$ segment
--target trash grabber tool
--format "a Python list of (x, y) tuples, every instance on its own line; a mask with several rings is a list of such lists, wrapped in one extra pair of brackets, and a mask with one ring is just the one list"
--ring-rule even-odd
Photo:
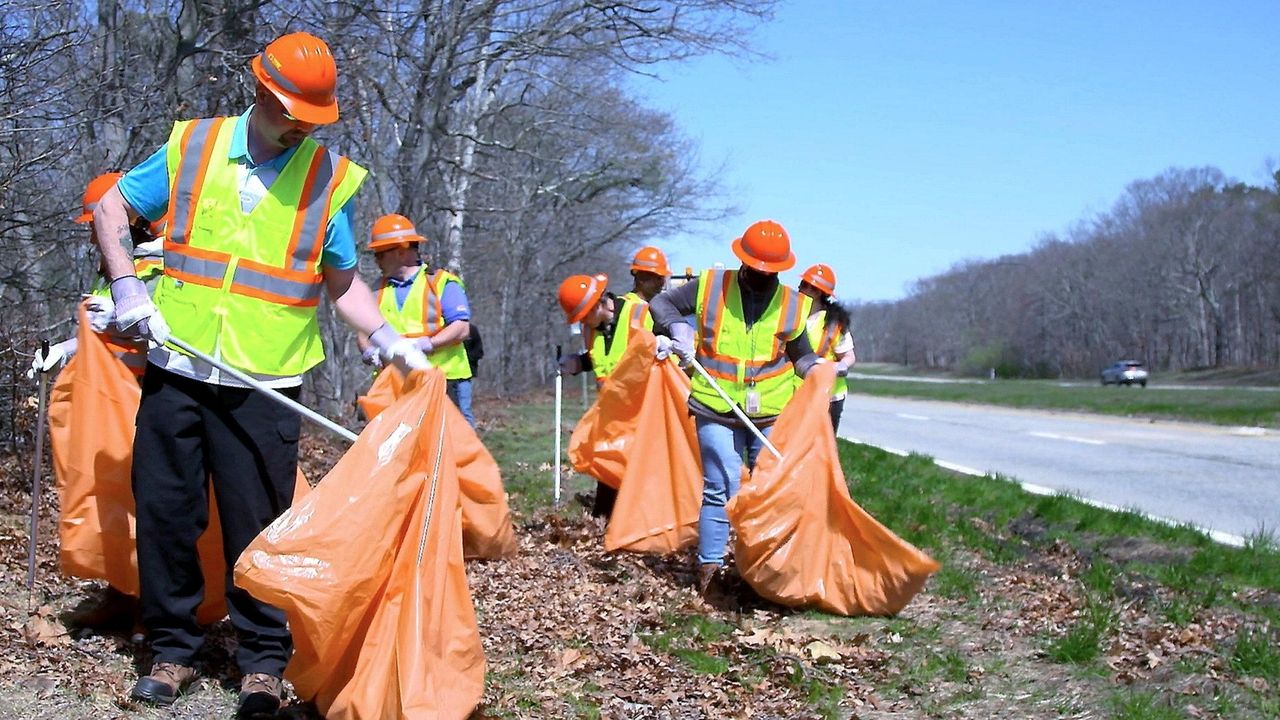
[(262, 392), (271, 399), (291, 409), (315, 423), (353, 443), (357, 440), (357, 435), (353, 432), (257, 380), (249, 375), (198, 350), (178, 338), (171, 336), (166, 343), (226, 372), (250, 387)]
[(691, 358), (690, 363), (703, 378), (707, 380), (720, 397), (727, 402), (734, 413), (753, 433), (772, 454), (781, 461), (783, 457), (781, 453), (744, 413), (738, 405), (721, 387), (717, 382), (696, 359)]
[[(35, 453), (32, 464), (33, 469), (29, 536), (27, 589), (28, 593), (28, 605), (30, 605), (33, 594), (36, 568), (38, 516), (41, 491), (41, 478), (43, 462), (43, 445), (46, 417), (48, 372), (42, 368), (39, 373), (38, 408), (37, 426), (35, 438)], [(41, 358), (48, 358), (50, 346), (46, 339), (41, 341)]]
[(555, 405), (554, 418), (554, 475), (553, 496), (555, 505), (559, 505), (561, 492), (561, 452), (562, 390), (563, 380), (560, 362), (562, 354), (562, 345), (556, 345)]

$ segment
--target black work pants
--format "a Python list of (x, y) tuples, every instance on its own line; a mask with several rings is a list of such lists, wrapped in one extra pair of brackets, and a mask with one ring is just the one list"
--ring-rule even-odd
[[(240, 642), (235, 657), (242, 673), (265, 672), (280, 677), (293, 647), (283, 611), (256, 600), (231, 582), (235, 561), (247, 545), (290, 505), (295, 487), (300, 418), (256, 390), (217, 386), (180, 376), (151, 365), (145, 375), (133, 454), (132, 485), (137, 508), (137, 545), (143, 621), (149, 632), (156, 661), (191, 665), (204, 637), (194, 615), (205, 591), (195, 543), (209, 523), (208, 491), (212, 484), (223, 537), (228, 611)], [(282, 392), (296, 399), (300, 388), (289, 388)]]
[(842, 413), (845, 397), (840, 399), (832, 400), (829, 404), (829, 411), (833, 429), (838, 436), (840, 420)]

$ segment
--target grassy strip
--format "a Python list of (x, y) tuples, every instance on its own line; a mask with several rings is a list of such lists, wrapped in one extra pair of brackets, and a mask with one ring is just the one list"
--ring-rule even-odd
[(876, 396), (907, 397), (946, 401), (979, 403), (1024, 408), (1039, 408), (1192, 421), (1237, 426), (1280, 427), (1280, 392), (1252, 390), (1247, 388), (1179, 389), (1075, 385), (1065, 386), (1053, 381), (1012, 380), (946, 383), (856, 378), (850, 381), (850, 391)]

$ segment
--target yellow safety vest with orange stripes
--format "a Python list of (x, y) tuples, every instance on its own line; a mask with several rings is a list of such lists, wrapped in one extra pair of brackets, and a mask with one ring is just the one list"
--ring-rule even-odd
[(177, 338), (240, 369), (259, 374), (282, 376), (299, 375), (325, 359), (315, 311), (322, 291), (321, 252), (329, 220), (352, 197), (366, 176), (366, 170), (307, 138), (297, 148), (258, 205), (248, 215), (241, 210), (237, 161), (228, 157), (237, 118), (222, 117), (176, 122), (166, 147), (170, 190), (168, 236), (164, 243), (164, 274), (153, 298)]
[[(760, 394), (759, 410), (747, 414), (756, 417), (779, 415), (794, 393), (793, 366), (786, 354), (785, 345), (805, 332), (805, 323), (810, 307), (809, 298), (780, 284), (764, 311), (749, 329), (746, 325), (736, 270), (707, 270), (700, 275), (696, 304), (697, 338), (696, 358), (727, 394), (746, 412), (748, 391)], [(730, 413), (731, 408), (700, 373), (693, 376), (691, 394), (701, 404), (720, 413)]]
[(587, 345), (594, 373), (598, 382), (603, 381), (616, 369), (629, 341), (631, 328), (641, 328), (652, 330), (653, 322), (648, 311), (648, 303), (633, 291), (620, 297), (621, 303), (617, 309), (618, 319), (611, 341), (606, 345), (604, 335), (589, 328)]
[[(378, 294), (378, 304), (382, 315), (391, 327), (405, 337), (432, 337), (445, 328), (446, 324), (441, 304), (445, 285), (449, 282), (455, 282), (465, 289), (460, 277), (441, 269), (428, 277), (426, 265), (422, 265), (415, 275), (403, 307), (397, 306), (394, 289), (384, 284)], [(442, 371), (448, 380), (471, 379), (472, 374), (463, 343), (435, 349), (430, 356), (431, 363)]]
[[(811, 345), (818, 356), (834, 362), (836, 357), (835, 348), (846, 330), (842, 327), (826, 324), (826, 310), (815, 312), (806, 324)], [(847, 378), (837, 376), (833, 387), (832, 398), (841, 397), (847, 395)], [(796, 381), (797, 389), (803, 380), (797, 376)]]

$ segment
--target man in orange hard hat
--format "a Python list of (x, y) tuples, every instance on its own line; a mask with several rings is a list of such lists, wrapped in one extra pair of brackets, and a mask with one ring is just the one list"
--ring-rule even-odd
[[(778, 282), (778, 274), (796, 263), (786, 231), (776, 221), (764, 220), (752, 224), (731, 246), (742, 265), (736, 270), (707, 270), (691, 282), (658, 295), (649, 303), (655, 326), (672, 337), (672, 352), (685, 361), (696, 359), (765, 436), (795, 391), (792, 374), (803, 377), (818, 360), (804, 331), (810, 300)], [(752, 467), (763, 443), (733, 413), (731, 407), (701, 374), (694, 374), (688, 405), (697, 429), (704, 480), (703, 501), (699, 519), (699, 590), (706, 594), (723, 562), (729, 529), (725, 505), (737, 491), (742, 466)], [(693, 317), (698, 329), (689, 324), (688, 317)]]
[[(254, 104), (243, 115), (176, 122), (166, 144), (129, 172), (103, 196), (94, 213), (95, 234), (106, 264), (117, 325), (151, 344), (136, 425), (132, 482), (137, 506), (137, 546), (143, 620), (150, 636), (154, 659), (150, 674), (139, 678), (129, 694), (138, 700), (167, 706), (195, 678), (194, 660), (205, 636), (194, 615), (204, 591), (195, 541), (208, 523), (208, 484), (211, 477), (223, 533), (225, 556), (231, 561), (290, 504), (295, 489), (300, 417), (222, 369), (230, 366), (292, 399), (299, 396), (303, 373), (325, 359), (316, 314), (321, 292), (328, 294), (338, 315), (404, 369), (430, 366), (412, 340), (402, 338), (382, 319), (369, 287), (357, 278), (351, 200), (367, 174), (363, 168), (316, 143), (310, 136), (317, 127), (337, 121), (336, 66), (327, 44), (310, 34), (292, 33), (274, 40), (250, 63), (257, 82)], [(274, 714), (281, 704), (281, 676), (293, 646), (283, 612), (253, 598), (228, 579), (226, 597), (231, 622), (240, 639), (235, 659), (243, 676), (237, 714), (243, 717)], [(163, 275), (151, 299), (123, 247), (130, 218), (168, 219)], [(212, 364), (164, 345), (171, 335), (214, 360)]]
[(837, 374), (829, 407), (833, 430), (838, 431), (843, 406), (847, 393), (847, 375), (855, 360), (854, 343), (850, 333), (851, 321), (849, 311), (835, 299), (836, 277), (833, 268), (824, 264), (814, 264), (803, 273), (798, 289), (801, 294), (811, 299), (811, 310), (806, 323), (809, 340), (818, 355), (835, 364)]
[[(583, 323), (585, 352), (562, 357), (560, 362), (562, 372), (572, 375), (593, 370), (597, 384), (603, 384), (621, 360), (634, 328), (652, 330), (653, 322), (648, 311), (648, 301), (660, 292), (670, 272), (664, 254), (657, 247), (647, 246), (635, 253), (630, 269), (633, 279), (633, 290), (620, 297), (607, 292), (607, 275), (571, 276), (561, 284), (558, 299), (569, 323)], [(593, 516), (610, 518), (618, 491), (598, 481), (592, 512)], [(665, 357), (669, 349), (669, 340), (661, 337), (659, 355)]]
[[(380, 311), (391, 327), (407, 338), (413, 339), (417, 346), (445, 376), (448, 395), (473, 428), (471, 381), (473, 375), (464, 344), (470, 333), (470, 309), (462, 279), (440, 267), (431, 273), (419, 250), (426, 240), (405, 216), (389, 213), (379, 218), (374, 224), (368, 249), (373, 252), (382, 275), (378, 285), (377, 298)], [(381, 365), (377, 349), (361, 336), (356, 337), (366, 364)]]

